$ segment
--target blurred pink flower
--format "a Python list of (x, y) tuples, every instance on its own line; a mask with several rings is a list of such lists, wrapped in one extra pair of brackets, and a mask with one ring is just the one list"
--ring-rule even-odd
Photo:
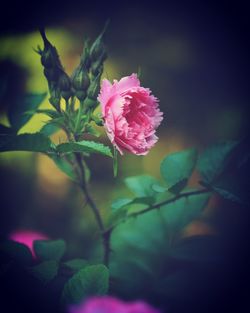
[(27, 246), (30, 250), (34, 258), (36, 258), (36, 257), (33, 246), (33, 242), (36, 240), (45, 240), (49, 239), (47, 236), (39, 232), (28, 230), (19, 230), (13, 232), (9, 235), (9, 239), (10, 239), (19, 243), (21, 243)]
[(71, 307), (68, 313), (159, 313), (161, 312), (141, 301), (131, 302), (125, 302), (115, 298), (108, 296), (103, 297), (96, 297), (90, 298), (85, 302), (77, 306)]
[(131, 76), (123, 77), (120, 81), (114, 80), (113, 85), (105, 78), (102, 82), (100, 93), (98, 99), (101, 104), (102, 114), (104, 121), (104, 126), (108, 136), (113, 144), (122, 155), (126, 151), (138, 155), (146, 155), (151, 147), (157, 142), (158, 138), (155, 134), (156, 129), (160, 124), (163, 118), (158, 105), (158, 99), (152, 95), (150, 89), (146, 88), (140, 86), (140, 82), (136, 74), (132, 74)]

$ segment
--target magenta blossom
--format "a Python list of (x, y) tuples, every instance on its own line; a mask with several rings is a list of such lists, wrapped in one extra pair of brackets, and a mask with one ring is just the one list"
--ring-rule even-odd
[(161, 312), (142, 301), (129, 302), (125, 302), (110, 296), (106, 296), (104, 297), (94, 297), (90, 298), (85, 302), (77, 306), (70, 308), (69, 313), (159, 313)]
[(140, 82), (136, 74), (132, 74), (131, 76), (123, 77), (120, 81), (114, 80), (113, 85), (105, 78), (102, 82), (101, 89), (98, 98), (101, 105), (105, 128), (108, 136), (113, 144), (122, 155), (126, 151), (138, 155), (146, 155), (155, 143), (157, 142), (158, 138), (155, 134), (156, 129), (159, 125), (163, 118), (158, 106), (158, 99), (152, 95), (150, 89), (146, 88), (140, 86)]
[(33, 258), (37, 258), (36, 257), (33, 246), (33, 242), (36, 240), (47, 240), (48, 238), (47, 236), (39, 232), (28, 230), (17, 230), (19, 231), (15, 231), (9, 235), (9, 239), (25, 245), (29, 248), (33, 256)]

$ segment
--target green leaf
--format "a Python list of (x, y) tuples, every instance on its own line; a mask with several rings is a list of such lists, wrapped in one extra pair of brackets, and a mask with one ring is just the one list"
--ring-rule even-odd
[(41, 260), (46, 261), (53, 260), (58, 261), (61, 259), (65, 252), (66, 248), (65, 242), (62, 240), (37, 240), (35, 241), (34, 242), (34, 249), (36, 254)]
[(83, 141), (79, 142), (75, 142), (69, 143), (71, 142), (59, 144), (57, 147), (57, 151), (61, 153), (84, 152), (87, 153), (95, 153), (102, 154), (106, 156), (112, 157), (112, 155), (111, 151), (109, 147), (104, 145), (101, 143), (99, 143), (91, 141)]
[(48, 156), (52, 159), (58, 168), (71, 179), (74, 181), (77, 181), (77, 177), (71, 164), (66, 160), (60, 156), (59, 156), (56, 154), (49, 154)]
[(34, 266), (29, 269), (32, 275), (36, 277), (38, 279), (43, 283), (46, 284), (50, 282), (53, 278), (55, 278), (58, 272), (58, 268), (59, 268), (58, 262), (51, 260), (52, 261), (47, 261), (43, 262), (38, 265)]
[(44, 135), (49, 137), (50, 136), (54, 134), (55, 133), (60, 130), (60, 127), (54, 123), (50, 121), (44, 125), (40, 130), (40, 133), (44, 134)]
[(29, 114), (34, 115), (35, 113), (40, 114), (44, 114), (51, 118), (55, 119), (60, 118), (62, 117), (60, 113), (55, 110), (49, 109), (38, 109), (40, 110), (30, 111), (26, 112), (26, 114)]
[(179, 193), (186, 185), (190, 176), (191, 176), (197, 160), (197, 153), (196, 149), (190, 149), (184, 150), (179, 152), (173, 153), (165, 157), (161, 163), (160, 169), (163, 177), (167, 185), (168, 190), (174, 193)]
[(39, 94), (26, 94), (22, 97), (18, 99), (13, 103), (12, 104), (9, 109), (8, 114), (9, 121), (12, 127), (16, 130), (18, 130), (28, 122), (32, 116), (33, 115), (27, 114), (26, 115), (26, 111), (32, 110), (35, 111), (46, 97), (46, 93), (43, 93)]
[(158, 193), (164, 193), (168, 191), (168, 188), (162, 186), (158, 184), (153, 184), (152, 187), (153, 190)]
[[(196, 196), (191, 196), (178, 200), (173, 203), (140, 215), (135, 218), (129, 218), (114, 229), (111, 238), (111, 245), (112, 249), (110, 266), (111, 276), (116, 283), (113, 290), (123, 297), (128, 297), (131, 293), (135, 297), (140, 297), (141, 293), (150, 297), (152, 293), (153, 284), (148, 284), (149, 281), (159, 281), (159, 277), (161, 277), (165, 274), (170, 251), (173, 240), (181, 229), (200, 215), (208, 200), (208, 194), (201, 194)], [(144, 269), (153, 269), (152, 273), (153, 277), (149, 277), (149, 272)]]
[(112, 210), (118, 210), (129, 204), (133, 201), (133, 199), (125, 198), (119, 198), (121, 199), (117, 199), (112, 202), (111, 206)]
[(50, 139), (42, 134), (38, 133), (37, 133), (32, 134), (10, 135), (0, 135), (0, 152), (13, 151), (24, 151), (43, 152), (47, 152), (52, 150), (51, 142)]
[(160, 209), (163, 218), (170, 232), (177, 232), (179, 231), (188, 224), (194, 219), (198, 217), (207, 204), (211, 193), (205, 193), (203, 194), (199, 194), (181, 198), (169, 204), (163, 205)]
[(155, 192), (152, 188), (152, 185), (157, 184), (157, 180), (154, 178), (148, 175), (143, 175), (139, 176), (135, 176), (126, 178), (125, 181), (126, 186), (137, 196), (140, 197), (153, 197), (155, 196)]
[[(116, 292), (124, 297), (128, 297), (132, 293), (134, 298), (139, 298), (141, 294), (145, 295), (148, 291), (150, 295), (151, 283), (158, 276), (161, 266), (164, 266), (165, 258), (164, 258), (168, 250), (168, 230), (158, 210), (154, 210), (137, 217), (138, 218), (129, 218), (114, 229), (111, 238), (111, 245), (112, 249), (110, 267), (110, 274), (115, 284), (113, 287)], [(149, 277), (149, 271), (144, 269), (153, 269), (153, 276)], [(122, 209), (117, 211), (119, 212), (123, 210)]]
[(87, 298), (91, 296), (103, 295), (107, 293), (109, 284), (109, 272), (107, 268), (103, 265), (90, 265), (92, 266), (87, 266), (79, 271), (71, 278), (69, 280), (65, 285), (62, 294), (62, 303), (73, 304), (78, 303)]
[(199, 171), (201, 174), (203, 181), (208, 184), (212, 183), (222, 172), (226, 166), (229, 159), (231, 153), (235, 147), (236, 147), (237, 143), (236, 141), (231, 141), (227, 142), (213, 145), (205, 150), (199, 157), (197, 166)]
[(112, 202), (111, 208), (114, 210), (117, 210), (129, 205), (136, 204), (143, 204), (150, 205), (154, 203), (155, 199), (152, 197), (137, 197), (133, 199), (125, 198), (118, 199)]
[(100, 133), (96, 128), (91, 125), (86, 125), (86, 127), (85, 132), (92, 135), (96, 137), (100, 137), (101, 134)]
[(64, 266), (65, 265), (75, 272), (77, 272), (82, 269), (88, 265), (88, 262), (86, 260), (82, 259), (78, 259), (80, 258), (76, 259), (73, 259), (66, 262), (64, 262)]
[(31, 263), (32, 263), (33, 258), (31, 252), (27, 246), (17, 242), (11, 240), (7, 240), (7, 241), (1, 243), (0, 246), (0, 253), (1, 255), (4, 254), (8, 256), (11, 260), (14, 260), (24, 265), (28, 265)]
[(113, 226), (122, 221), (127, 217), (125, 216), (129, 216), (129, 213), (134, 212), (134, 210), (138, 211), (153, 204), (155, 202), (155, 198), (151, 197), (139, 197), (132, 199), (124, 198), (118, 199), (114, 201), (113, 202), (111, 206), (112, 210), (112, 212), (109, 218), (108, 223), (109, 226)]

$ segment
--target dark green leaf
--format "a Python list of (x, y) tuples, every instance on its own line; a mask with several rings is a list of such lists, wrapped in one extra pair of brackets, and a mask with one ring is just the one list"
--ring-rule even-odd
[(158, 193), (163, 193), (167, 191), (169, 189), (158, 184), (153, 184), (152, 187), (153, 190)]
[(0, 152), (13, 151), (24, 151), (43, 152), (47, 152), (52, 150), (51, 145), (51, 143), (50, 139), (42, 134), (38, 133), (37, 133), (32, 134), (10, 135), (0, 135)]
[(140, 197), (153, 197), (155, 196), (155, 192), (152, 188), (153, 184), (157, 184), (157, 180), (154, 178), (148, 175), (143, 175), (141, 176), (135, 176), (126, 178), (125, 181), (126, 186), (137, 196)]
[(50, 282), (53, 278), (55, 278), (58, 272), (58, 268), (59, 268), (58, 264), (56, 261), (50, 260), (52, 261), (47, 261), (43, 262), (38, 265), (34, 266), (29, 269), (33, 276), (34, 276), (38, 279), (43, 283), (46, 284)]
[(46, 93), (43, 93), (39, 94), (26, 94), (22, 97), (16, 100), (10, 107), (8, 112), (8, 116), (11, 126), (16, 130), (18, 130), (28, 122), (32, 116), (33, 115), (27, 114), (26, 113), (26, 112), (31, 110), (35, 111), (46, 97)]
[(111, 207), (113, 210), (117, 210), (126, 206), (129, 206), (133, 204), (144, 204), (149, 205), (153, 204), (155, 200), (154, 199), (153, 197), (139, 197), (132, 199), (124, 198), (118, 199), (114, 201), (113, 202), (111, 206)]
[(192, 173), (196, 163), (197, 157), (197, 153), (196, 149), (190, 149), (184, 150), (179, 152), (173, 153), (165, 157), (161, 163), (160, 169), (162, 175), (166, 182), (167, 186), (171, 192), (175, 193), (179, 193), (185, 186), (187, 184), (188, 180)]
[(175, 232), (180, 230), (192, 221), (193, 219), (198, 217), (207, 204), (211, 193), (206, 193), (200, 194), (181, 198), (169, 204), (161, 206), (162, 217), (165, 219), (166, 224), (170, 231)]
[(221, 257), (222, 253), (221, 252), (222, 250), (220, 241), (218, 237), (213, 235), (208, 236), (204, 235), (202, 236), (194, 236), (186, 238), (182, 240), (177, 244), (171, 248), (169, 252), (169, 256), (175, 260), (192, 263), (202, 263), (219, 262), (223, 259)]
[(64, 262), (65, 265), (75, 272), (77, 272), (82, 269), (88, 265), (88, 262), (86, 260), (82, 259), (74, 259), (70, 260), (66, 262)]
[(87, 125), (85, 131), (87, 133), (92, 135), (96, 137), (100, 137), (100, 133), (96, 128), (91, 125)]
[(243, 140), (245, 141), (240, 142), (230, 155), (229, 159), (223, 170), (219, 176), (213, 181), (210, 187), (224, 198), (244, 205), (248, 204), (250, 201), (250, 185), (249, 174), (250, 160), (249, 145), (249, 141)]
[[(225, 277), (226, 272), (228, 276), (228, 269), (225, 269), (225, 249), (224, 245), (217, 236), (195, 236), (190, 238), (185, 239), (176, 246), (171, 249), (170, 256), (175, 269), (174, 271), (168, 271), (167, 274), (161, 276), (161, 279), (156, 282), (155, 288), (159, 296), (162, 298), (176, 299), (175, 300), (179, 307), (175, 311), (180, 312), (185, 312), (187, 304), (190, 308), (190, 304), (193, 303), (193, 307), (197, 308), (197, 300), (198, 298), (201, 305), (197, 311), (198, 313), (204, 311), (204, 300), (207, 299), (207, 294), (211, 292), (211, 284), (216, 295), (220, 294)], [(181, 302), (180, 307), (179, 302)]]
[(247, 171), (245, 173), (240, 170), (239, 172), (227, 172), (225, 173), (210, 186), (212, 190), (213, 190), (219, 194), (219, 195), (228, 200), (242, 204), (246, 204), (249, 203), (250, 199), (250, 187), (249, 180), (247, 176), (247, 172), (249, 167), (246, 167), (245, 171)]
[(200, 156), (198, 160), (198, 169), (201, 174), (202, 178), (204, 182), (209, 184), (213, 182), (221, 173), (227, 164), (228, 159), (229, 161), (230, 154), (236, 146), (237, 142), (233, 141), (229, 141), (224, 143), (216, 144), (206, 149)]
[(112, 212), (109, 219), (108, 224), (110, 226), (116, 225), (118, 223), (122, 221), (132, 212), (138, 211), (153, 204), (155, 202), (155, 198), (151, 197), (140, 197), (132, 199), (124, 198), (115, 200), (112, 204), (111, 209), (112, 207)]
[[(111, 241), (112, 250), (110, 267), (111, 275), (116, 283), (114, 290), (125, 297), (132, 293), (134, 297), (140, 297), (141, 294), (146, 294), (150, 296), (152, 293), (153, 284), (148, 284), (148, 281), (159, 281), (159, 277), (161, 277), (166, 269), (173, 237), (175, 237), (181, 229), (198, 217), (206, 204), (208, 199), (208, 195), (203, 195), (191, 196), (187, 198), (178, 200), (173, 203), (140, 215), (135, 218), (129, 218), (114, 229), (112, 234)], [(152, 273), (153, 277), (149, 278), (149, 272), (145, 269), (153, 269)], [(140, 259), (141, 264), (137, 263)], [(124, 210), (120, 209), (118, 212)]]
[(49, 154), (48, 156), (54, 161), (57, 167), (71, 179), (74, 181), (77, 181), (77, 177), (71, 164), (66, 160), (60, 156), (59, 156), (56, 154)]
[(95, 153), (102, 154), (106, 156), (112, 157), (112, 155), (111, 151), (109, 147), (104, 145), (101, 143), (99, 143), (91, 141), (82, 141), (80, 142), (64, 143), (57, 146), (57, 151), (61, 153), (83, 152), (90, 153)]
[[(110, 267), (111, 275), (116, 283), (113, 287), (115, 291), (121, 294), (125, 297), (132, 293), (134, 297), (140, 297), (141, 294), (144, 294), (151, 289), (152, 276), (149, 278), (149, 269), (153, 270), (153, 276), (157, 277), (162, 263), (164, 263), (165, 258), (163, 257), (168, 253), (169, 239), (167, 226), (161, 216), (161, 214), (158, 210), (154, 210), (137, 217), (138, 218), (129, 218), (113, 230), (111, 241), (111, 245), (112, 249)], [(117, 211), (118, 212), (122, 211), (122, 209)]]
[(31, 111), (30, 114), (41, 113), (39, 114), (44, 114), (54, 119), (62, 117), (61, 116), (61, 114), (55, 110), (49, 109), (39, 109), (41, 110), (37, 110), (34, 112)]
[(103, 295), (107, 293), (109, 284), (109, 272), (107, 268), (103, 265), (90, 265), (92, 266), (87, 266), (79, 271), (65, 284), (62, 295), (62, 303), (73, 304), (78, 303), (87, 298), (91, 296)]
[(117, 210), (129, 204), (133, 201), (133, 199), (125, 198), (119, 198), (121, 199), (117, 199), (113, 201), (111, 206), (112, 210)]
[(9, 240), (0, 244), (0, 253), (2, 256), (2, 253), (6, 255), (11, 259), (21, 263), (21, 264), (25, 265), (29, 265), (32, 261), (32, 256), (31, 252), (27, 246), (20, 243), (13, 241)]
[(60, 127), (54, 123), (53, 122), (49, 122), (47, 123), (40, 129), (40, 133), (44, 134), (44, 135), (49, 137), (50, 136), (54, 134), (55, 133), (60, 130)]
[(34, 241), (34, 249), (36, 254), (38, 258), (44, 261), (46, 261), (53, 260), (58, 261), (61, 259), (65, 252), (66, 248), (65, 242), (62, 240), (38, 240)]
[(127, 215), (128, 208), (125, 206), (113, 211), (109, 215), (109, 216), (107, 224), (107, 227), (110, 227), (115, 225), (119, 223), (124, 220), (124, 219)]

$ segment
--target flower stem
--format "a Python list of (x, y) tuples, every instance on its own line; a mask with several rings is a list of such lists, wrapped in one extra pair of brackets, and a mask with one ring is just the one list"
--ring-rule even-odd
[(106, 230), (99, 210), (93, 199), (90, 194), (85, 180), (85, 175), (83, 166), (81, 158), (81, 156), (79, 153), (75, 153), (76, 160), (79, 168), (80, 174), (80, 186), (83, 193), (85, 197), (87, 203), (90, 207), (91, 208), (95, 218), (101, 234), (102, 238), (103, 248), (104, 252), (103, 257), (103, 262), (107, 267), (109, 264), (110, 242), (110, 238), (111, 232), (110, 232)]

